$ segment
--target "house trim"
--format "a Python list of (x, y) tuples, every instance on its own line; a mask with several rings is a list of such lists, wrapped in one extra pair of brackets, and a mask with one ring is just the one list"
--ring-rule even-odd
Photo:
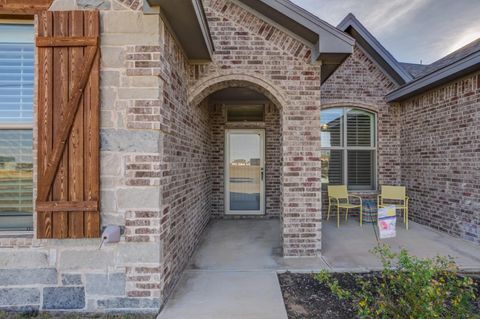
[(356, 39), (358, 44), (388, 73), (390, 77), (394, 79), (397, 84), (402, 85), (413, 80), (412, 75), (407, 72), (399, 63), (380, 43), (360, 22), (351, 12), (338, 24), (337, 28), (352, 35)]
[(458, 61), (433, 72), (417, 79), (393, 91), (386, 95), (387, 102), (398, 102), (437, 86), (444, 84), (451, 81), (456, 78), (463, 76), (480, 69), (480, 51), (478, 51)]

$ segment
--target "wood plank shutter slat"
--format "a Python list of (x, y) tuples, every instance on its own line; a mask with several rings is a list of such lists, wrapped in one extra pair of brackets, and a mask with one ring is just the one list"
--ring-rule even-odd
[[(38, 57), (38, 101), (37, 105), (38, 111), (38, 145), (37, 186), (39, 192), (41, 189), (41, 178), (47, 167), (48, 158), (53, 145), (52, 132), (52, 115), (53, 93), (53, 48), (43, 48), (37, 51)], [(52, 212), (42, 212), (37, 212), (37, 238), (52, 238)], [(38, 17), (38, 36), (53, 36), (53, 16), (52, 12), (45, 11)], [(46, 197), (51, 200), (51, 193)]]
[[(38, 48), (39, 66), (38, 86), (39, 132), (38, 188), (37, 201), (38, 220), (37, 234), (38, 238), (67, 238), (98, 237), (100, 224), (99, 211), (99, 57), (98, 46), (99, 26), (98, 11), (65, 11), (61, 12), (43, 12), (39, 20)], [(51, 46), (41, 39), (49, 39)], [(73, 46), (72, 42), (77, 42), (79, 46)]]
[[(84, 123), (83, 118), (83, 99), (81, 96), (78, 105), (78, 114), (82, 116), (75, 117), (72, 129), (70, 135), (68, 148), (69, 152), (69, 199), (71, 201), (84, 201), (83, 192), (84, 182), (83, 173), (84, 167), (83, 134), (83, 127)], [(79, 238), (83, 237), (84, 231), (84, 211), (71, 211), (68, 226), (70, 237), (75, 238)], [(71, 67), (69, 75), (71, 79), (77, 79), (81, 74), (84, 51), (83, 47), (73, 47), (70, 51), (70, 59)], [(82, 37), (84, 32), (83, 13), (79, 11), (69, 13), (70, 22), (69, 27), (70, 27), (69, 34), (73, 37)], [(70, 86), (69, 89), (70, 95), (75, 88), (73, 81), (69, 81)]]
[[(90, 37), (74, 36), (69, 37), (38, 37), (36, 40), (36, 47), (56, 47), (54, 46), (62, 47), (70, 47), (68, 46), (76, 47), (93, 46), (97, 46), (98, 41), (98, 37)], [(82, 17), (83, 20), (83, 14)], [(73, 17), (70, 18), (73, 19)], [(82, 31), (83, 34), (83, 28)]]
[[(54, 101), (53, 106), (53, 151), (51, 156), (48, 160), (46, 175), (52, 172), (53, 179), (52, 192), (54, 201), (64, 201), (68, 200), (68, 147), (65, 148), (65, 154), (62, 150), (56, 171), (51, 168), (52, 164), (52, 156), (54, 156), (59, 144), (62, 141), (61, 136), (62, 123), (66, 122), (69, 111), (67, 106), (69, 97), (69, 52), (68, 48), (60, 47), (53, 47), (54, 70), (53, 97)], [(53, 214), (53, 238), (68, 238), (68, 215), (66, 211), (61, 211)], [(52, 13), (54, 18), (53, 25), (53, 35), (63, 37), (68, 36), (68, 12), (64, 11), (56, 11)]]
[[(41, 202), (37, 203), (36, 210), (40, 212), (45, 211), (55, 212), (62, 211), (69, 211), (71, 215), (73, 212), (78, 213), (82, 213), (85, 211), (94, 212), (98, 210), (98, 201), (50, 201), (48, 202)], [(83, 223), (83, 218), (82, 221)], [(72, 224), (75, 225), (77, 224)]]
[[(85, 92), (85, 111), (84, 115), (85, 131), (84, 148), (85, 160), (90, 164), (85, 167), (85, 174), (84, 199), (90, 201), (94, 200), (99, 201), (100, 187), (100, 161), (99, 163), (100, 152), (99, 123), (100, 111), (99, 107), (100, 103), (100, 93), (99, 89), (100, 81), (100, 54), (97, 54), (93, 63), (90, 74), (90, 80), (87, 84)], [(100, 217), (99, 213), (93, 212), (85, 212), (85, 232), (87, 237), (100, 237)], [(100, 32), (99, 25), (99, 17), (98, 13), (91, 11), (87, 11), (84, 18), (85, 32), (85, 36), (98, 36)]]

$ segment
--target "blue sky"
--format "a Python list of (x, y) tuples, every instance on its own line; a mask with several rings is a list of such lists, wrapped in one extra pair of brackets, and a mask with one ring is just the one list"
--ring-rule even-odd
[(428, 64), (480, 37), (480, 0), (290, 0), (335, 26), (351, 11), (385, 47), (401, 62), (421, 63)]

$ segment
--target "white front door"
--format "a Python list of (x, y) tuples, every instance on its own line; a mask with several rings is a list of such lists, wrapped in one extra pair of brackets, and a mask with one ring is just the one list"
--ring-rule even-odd
[(265, 201), (264, 190), (265, 186), (264, 155), (264, 151), (265, 137), (264, 130), (248, 129), (233, 129), (231, 130), (226, 130), (225, 153), (225, 205), (226, 209), (225, 213), (231, 215), (262, 215), (265, 211)]

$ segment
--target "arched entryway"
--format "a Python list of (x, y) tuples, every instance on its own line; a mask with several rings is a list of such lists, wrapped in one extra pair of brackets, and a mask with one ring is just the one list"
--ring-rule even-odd
[[(163, 152), (161, 164), (168, 172), (161, 182), (162, 205), (174, 222), (168, 224), (165, 252), (169, 254), (165, 259), (168, 264), (175, 265), (178, 249), (185, 251), (184, 255), (190, 255), (195, 246), (182, 243), (196, 242), (214, 212), (225, 214), (226, 203), (225, 190), (225, 144), (226, 129), (262, 129), (266, 132), (265, 146), (268, 150), (270, 145), (268, 131), (272, 126), (264, 120), (271, 114), (277, 129), (276, 142), (271, 159), (277, 161), (277, 179), (271, 182), (266, 181), (265, 189), (277, 194), (276, 198), (265, 196), (265, 212), (274, 212), (275, 208), (268, 209), (268, 202), (276, 204), (276, 215), (280, 220), (281, 245), (284, 257), (320, 256), (321, 243), (320, 117), (320, 101), (315, 87), (305, 87), (294, 81), (290, 86), (280, 85), (280, 81), (273, 81), (256, 74), (239, 74), (229, 73), (221, 75), (217, 73), (208, 77), (203, 77), (190, 84), (186, 104), (169, 103), (176, 97), (175, 92), (164, 97), (165, 106), (163, 110), (168, 130), (162, 140)], [(227, 105), (235, 99), (244, 104), (240, 99), (231, 97), (244, 91), (261, 97), (264, 117), (263, 121), (232, 123), (226, 119)], [(251, 197), (263, 197), (268, 194), (255, 194)], [(229, 101), (221, 101), (229, 96)], [(213, 132), (214, 127), (221, 131)], [(237, 181), (242, 182), (242, 175)], [(186, 235), (190, 240), (183, 240)], [(216, 120), (218, 125), (212, 125)]]
[(283, 206), (282, 199), (283, 167), (282, 134), (282, 109), (285, 98), (275, 86), (257, 77), (242, 75), (227, 75), (209, 78), (191, 88), (189, 96), (189, 106), (207, 111), (210, 130), (210, 144), (211, 148), (209, 173), (210, 203), (211, 218), (230, 219), (279, 219), (277, 234), (283, 234), (282, 220)]

